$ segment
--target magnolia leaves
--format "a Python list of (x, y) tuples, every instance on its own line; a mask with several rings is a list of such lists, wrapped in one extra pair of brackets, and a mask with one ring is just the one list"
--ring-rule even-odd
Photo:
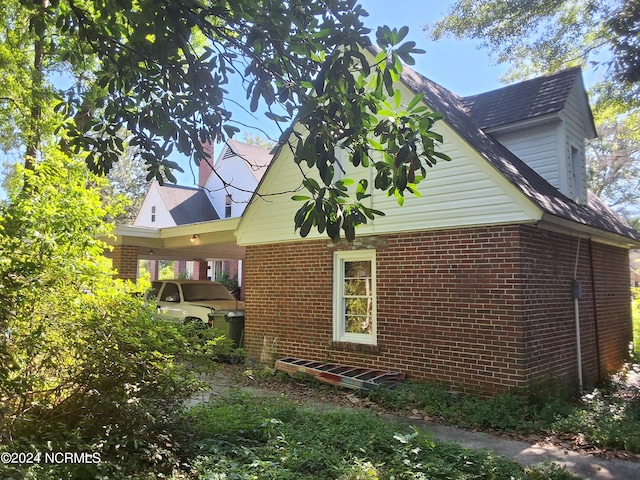
[(371, 196), (367, 193), (368, 183), (364, 178), (359, 181), (356, 188), (356, 202), (351, 201), (348, 192), (348, 187), (353, 185), (355, 181), (351, 179), (340, 180), (329, 186), (322, 186), (315, 179), (307, 178), (303, 181), (303, 185), (313, 196), (296, 195), (291, 199), (305, 202), (304, 206), (298, 210), (295, 216), (295, 225), (302, 237), (306, 237), (314, 226), (320, 234), (325, 232), (332, 239), (339, 239), (342, 231), (347, 239), (351, 241), (355, 238), (355, 228), (359, 225), (374, 219), (376, 215), (383, 215), (385, 213), (368, 207), (361, 202)]
[[(399, 30), (382, 27), (375, 33), (379, 51), (363, 50), (357, 45), (346, 47), (323, 59), (322, 68), (312, 84), (313, 92), (302, 107), (289, 141), (295, 153), (295, 160), (305, 176), (303, 186), (311, 195), (296, 195), (292, 199), (305, 202), (295, 215), (295, 229), (305, 238), (313, 228), (335, 240), (344, 235), (347, 240), (353, 241), (356, 227), (385, 214), (371, 206), (371, 189), (386, 191), (388, 196), (394, 196), (399, 204), (403, 205), (406, 192), (419, 196), (418, 184), (426, 175), (426, 167), (432, 167), (440, 160), (450, 160), (447, 155), (436, 150), (436, 146), (442, 142), (442, 137), (431, 129), (442, 116), (430, 111), (424, 103), (422, 94), (415, 95), (405, 106), (399, 83), (403, 63), (413, 63), (413, 54), (422, 53), (413, 42), (400, 43), (409, 31), (405, 26)], [(343, 178), (347, 170), (347, 164), (374, 169), (372, 186), (366, 178), (358, 180)]]
[[(353, 240), (356, 227), (384, 213), (371, 207), (370, 189), (382, 189), (402, 203), (406, 192), (419, 196), (417, 186), (429, 167), (445, 157), (434, 149), (441, 140), (431, 129), (438, 118), (419, 99), (403, 99), (398, 84), (404, 64), (414, 64), (413, 55), (424, 52), (405, 39), (409, 28), (380, 27), (374, 36), (379, 50), (371, 50), (370, 31), (361, 20), (368, 13), (354, 0), (298, 0), (294, 2), (242, 0), (198, 2), (140, 1), (121, 0), (72, 2), (61, 0), (40, 8), (35, 32), (66, 46), (59, 56), (72, 86), (61, 93), (56, 112), (64, 118), (58, 133), (64, 151), (84, 155), (91, 170), (106, 174), (128, 146), (140, 151), (150, 178), (175, 180), (172, 170), (181, 170), (172, 157), (176, 152), (191, 156), (196, 165), (207, 156), (203, 143), (222, 141), (238, 132), (231, 109), (240, 100), (230, 95), (232, 85), (244, 89), (248, 111), (266, 111), (267, 121), (294, 124), (294, 134), (288, 129), (282, 137), (293, 149), (295, 162), (314, 171), (304, 178), (308, 196), (293, 222), (304, 237), (314, 228), (334, 239), (344, 235)], [(345, 180), (348, 165), (376, 171), (364, 180)]]

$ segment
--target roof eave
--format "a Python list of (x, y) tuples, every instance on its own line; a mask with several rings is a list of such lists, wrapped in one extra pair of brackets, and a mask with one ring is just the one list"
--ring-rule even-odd
[(502, 134), (530, 128), (545, 124), (552, 123), (556, 121), (561, 121), (560, 112), (552, 112), (554, 113), (538, 116), (539, 117), (530, 118), (520, 121), (501, 125), (482, 128), (483, 131), (488, 134)]
[(640, 248), (640, 239), (636, 239), (613, 232), (607, 231), (591, 226), (571, 221), (549, 213), (544, 213), (541, 219), (537, 223), (537, 227), (546, 230), (571, 236), (591, 239), (596, 242), (628, 249), (636, 249)]

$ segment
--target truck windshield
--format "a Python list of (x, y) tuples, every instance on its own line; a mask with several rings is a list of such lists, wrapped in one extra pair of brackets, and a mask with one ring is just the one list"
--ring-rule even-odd
[(188, 302), (197, 301), (224, 300), (236, 300), (233, 296), (222, 284), (212, 283), (190, 283), (182, 285), (183, 296), (183, 300)]

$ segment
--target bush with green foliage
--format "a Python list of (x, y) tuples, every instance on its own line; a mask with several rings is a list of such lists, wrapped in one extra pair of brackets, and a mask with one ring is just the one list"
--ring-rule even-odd
[(560, 418), (552, 427), (557, 431), (579, 433), (586, 442), (599, 447), (621, 449), (640, 454), (640, 364), (626, 365), (620, 372), (612, 376), (608, 383), (582, 396), (579, 407), (570, 415)]
[[(109, 260), (103, 257), (104, 246), (96, 237), (109, 230), (103, 221), (106, 213), (96, 189), (87, 186), (100, 184), (100, 180), (88, 174), (83, 164), (52, 154), (34, 171), (21, 172), (29, 177), (28, 190), (17, 191), (0, 210), (0, 397), (0, 429), (5, 451), (31, 451), (90, 452), (100, 454), (102, 461), (99, 465), (45, 465), (21, 466), (37, 478), (56, 478), (62, 475), (114, 478), (130, 469), (151, 465), (160, 472), (171, 470), (176, 462), (170, 426), (176, 410), (197, 386), (188, 372), (174, 361), (174, 356), (186, 349), (187, 341), (175, 325), (153, 321), (150, 308), (142, 301), (139, 289), (129, 282), (114, 280)], [(6, 478), (17, 474), (10, 465), (0, 466), (0, 477)]]
[(214, 328), (210, 328), (203, 323), (194, 321), (195, 322), (188, 322), (180, 327), (182, 334), (188, 343), (188, 347), (180, 356), (180, 358), (195, 367), (202, 367), (206, 369), (210, 369), (213, 362), (244, 363), (245, 351), (241, 348), (236, 348), (233, 340), (227, 337), (225, 333)]
[(237, 275), (231, 276), (229, 272), (223, 271), (216, 274), (215, 281), (216, 281), (222, 284), (231, 292), (235, 292), (239, 290), (239, 286), (238, 279)]

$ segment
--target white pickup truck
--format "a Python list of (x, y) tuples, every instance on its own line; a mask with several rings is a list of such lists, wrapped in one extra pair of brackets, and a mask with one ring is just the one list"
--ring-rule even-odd
[(152, 282), (152, 287), (145, 297), (150, 301), (157, 304), (157, 318), (175, 322), (184, 322), (199, 321), (212, 326), (216, 316), (224, 316), (227, 320), (236, 317), (244, 317), (244, 302), (237, 300), (221, 283), (203, 280), (171, 279), (173, 280), (161, 280)]

